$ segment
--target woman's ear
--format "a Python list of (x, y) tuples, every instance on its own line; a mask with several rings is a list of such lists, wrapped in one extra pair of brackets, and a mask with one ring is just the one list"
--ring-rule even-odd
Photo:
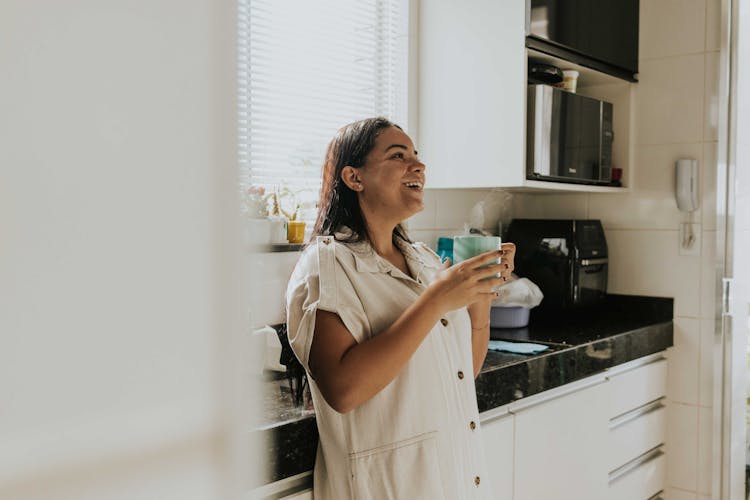
[(359, 174), (359, 169), (355, 168), (351, 166), (345, 166), (341, 172), (341, 178), (344, 183), (352, 190), (356, 192), (362, 191), (363, 187), (361, 178)]

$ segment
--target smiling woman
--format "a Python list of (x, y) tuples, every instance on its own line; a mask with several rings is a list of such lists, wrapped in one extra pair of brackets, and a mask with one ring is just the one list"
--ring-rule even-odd
[(489, 498), (490, 491), (485, 471), (474, 380), (484, 360), (489, 336), (489, 307), (496, 294), (493, 290), (511, 273), (515, 247), (507, 245), (451, 267), (442, 264), (436, 254), (422, 243), (412, 243), (400, 222), (423, 209), (425, 170), (409, 137), (402, 129), (384, 118), (371, 118), (342, 127), (328, 146), (324, 165), (320, 209), (314, 231), (316, 237), (301, 255), (287, 288), (287, 324), (291, 346), (308, 373), (320, 438), (314, 478), (315, 500), (347, 498), (374, 499), (450, 499)]

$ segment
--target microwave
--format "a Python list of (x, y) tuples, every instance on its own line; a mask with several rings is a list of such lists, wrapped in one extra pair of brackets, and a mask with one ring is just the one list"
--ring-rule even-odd
[(537, 84), (528, 86), (527, 105), (527, 128), (526, 179), (591, 184), (611, 184), (613, 131), (613, 105), (608, 102), (566, 91), (549, 85)]

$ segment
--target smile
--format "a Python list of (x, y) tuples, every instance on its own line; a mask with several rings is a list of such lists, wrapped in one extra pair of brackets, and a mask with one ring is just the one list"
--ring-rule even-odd
[(423, 183), (418, 181), (411, 181), (403, 184), (408, 188), (421, 191), (423, 188)]

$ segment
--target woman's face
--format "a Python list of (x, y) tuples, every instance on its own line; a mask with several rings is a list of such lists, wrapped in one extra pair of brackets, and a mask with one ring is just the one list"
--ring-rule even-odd
[(401, 130), (395, 127), (390, 127), (381, 131), (375, 142), (374, 148), (368, 155), (364, 166), (356, 170), (360, 183), (358, 187), (359, 200), (365, 214), (374, 214), (398, 223), (424, 209), (423, 199), (425, 178), (425, 166), (419, 160), (411, 139)]

